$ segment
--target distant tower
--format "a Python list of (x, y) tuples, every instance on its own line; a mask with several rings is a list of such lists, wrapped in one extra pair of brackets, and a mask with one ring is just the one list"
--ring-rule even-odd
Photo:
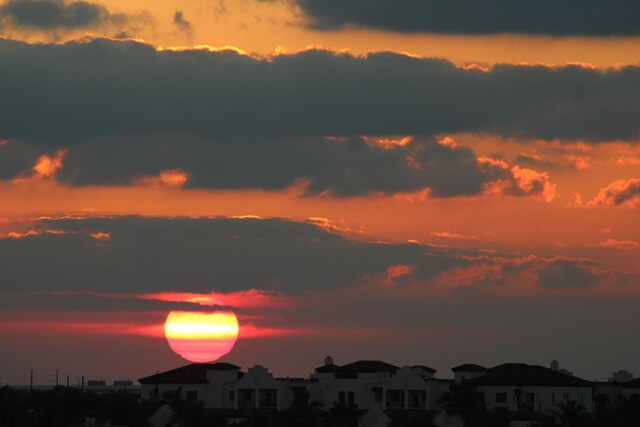
[(633, 380), (633, 374), (623, 369), (616, 372), (614, 372), (608, 381), (611, 382), (615, 382), (622, 383), (627, 382)]
[(565, 374), (573, 376), (573, 372), (567, 370), (563, 368), (560, 368), (560, 365), (558, 361), (557, 360), (553, 360), (550, 365), (550, 369)]
[(333, 365), (334, 363), (333, 358), (330, 356), (326, 356), (324, 360), (324, 366), (326, 366)]

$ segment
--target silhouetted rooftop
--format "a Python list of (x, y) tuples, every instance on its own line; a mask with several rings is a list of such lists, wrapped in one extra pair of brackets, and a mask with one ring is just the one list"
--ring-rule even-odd
[(588, 387), (593, 386), (591, 382), (577, 377), (559, 372), (549, 368), (535, 365), (530, 365), (519, 363), (508, 363), (488, 369), (485, 375), (472, 380), (472, 382), (478, 385), (530, 386), (561, 386)]
[(315, 372), (320, 373), (334, 373), (339, 371), (340, 367), (340, 366), (333, 364), (327, 364), (329, 365), (325, 365), (315, 368)]
[(336, 374), (336, 378), (347, 378), (356, 377), (358, 373), (365, 373), (388, 372), (392, 374), (396, 372), (399, 368), (393, 365), (380, 361), (357, 361), (340, 367)]
[(452, 368), (450, 369), (454, 372), (456, 372), (460, 371), (465, 372), (484, 372), (488, 370), (488, 369), (482, 366), (475, 364), (463, 364)]
[(206, 372), (213, 370), (221, 371), (230, 370), (238, 371), (240, 367), (227, 363), (217, 363), (213, 364), (207, 363), (195, 363), (146, 377), (137, 380), (142, 384), (203, 384), (207, 383)]
[[(396, 366), (381, 361), (363, 360), (341, 366), (333, 364), (325, 365), (315, 368), (315, 373), (334, 373), (336, 378), (353, 378), (357, 377), (358, 373), (367, 373), (384, 372), (395, 373), (399, 368)], [(427, 369), (431, 368), (423, 367)]]
[(415, 365), (411, 367), (424, 370), (430, 372), (435, 373), (437, 370), (424, 365)]

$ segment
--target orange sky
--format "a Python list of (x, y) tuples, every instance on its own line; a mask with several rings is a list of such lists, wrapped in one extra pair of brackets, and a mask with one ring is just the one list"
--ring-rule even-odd
[[(422, 135), (324, 135), (326, 141), (373, 152), (376, 161), (385, 153), (407, 152), (402, 165), (413, 171), (434, 165), (417, 159), (425, 146), (451, 154), (469, 153), (471, 165), (492, 170), (480, 191), (471, 195), (437, 196), (428, 185), (417, 190), (341, 195), (335, 187), (318, 192), (308, 192), (313, 179), (302, 170), (287, 188), (263, 186), (244, 188), (244, 181), (230, 181), (211, 188), (190, 188), (198, 174), (179, 165), (148, 174), (145, 161), (166, 149), (162, 142), (130, 148), (133, 154), (111, 169), (141, 166), (135, 179), (126, 174), (102, 185), (74, 181), (83, 171), (63, 169), (88, 151), (104, 143), (104, 153), (133, 137), (155, 139), (129, 123), (105, 135), (47, 140), (15, 133), (12, 124), (0, 120), (0, 157), (0, 186), (0, 249), (11, 255), (34, 243), (34, 258), (44, 262), (0, 278), (0, 302), (9, 306), (15, 297), (20, 306), (0, 316), (0, 335), (31, 363), (53, 367), (33, 354), (52, 347), (56, 364), (70, 356), (66, 349), (45, 333), (50, 330), (90, 347), (103, 331), (119, 329), (124, 337), (103, 338), (122, 350), (131, 336), (144, 336), (155, 366), (149, 368), (142, 359), (126, 369), (127, 375), (143, 375), (184, 362), (158, 341), (158, 319), (175, 305), (190, 304), (200, 310), (220, 305), (237, 311), (240, 327), (238, 343), (226, 360), (273, 365), (299, 375), (313, 368), (312, 353), (339, 351), (341, 357), (402, 358), (419, 338), (443, 351), (434, 362), (443, 374), (458, 349), (478, 359), (460, 361), (492, 364), (498, 354), (481, 346), (484, 339), (511, 350), (513, 357), (529, 357), (522, 345), (531, 345), (534, 363), (561, 356), (592, 377), (617, 368), (640, 369), (629, 357), (624, 345), (638, 331), (623, 326), (628, 322), (640, 323), (628, 306), (640, 296), (640, 227), (637, 220), (640, 207), (640, 147), (634, 137), (616, 141), (554, 138), (538, 139), (514, 132), (508, 137), (485, 130), (432, 136), (433, 142), (411, 145)], [(72, 30), (26, 28), (0, 22), (1, 41), (23, 40), (33, 45), (105, 36), (116, 44), (119, 37), (146, 42), (156, 51), (228, 46), (262, 59), (316, 47), (363, 56), (370, 52), (393, 51), (409, 56), (442, 58), (477, 70), (499, 63), (545, 65), (545, 72), (569, 63), (605, 70), (640, 64), (640, 37), (563, 37), (516, 34), (477, 36), (397, 33), (372, 29), (314, 30), (307, 27), (306, 17), (290, 1), (104, 0), (110, 19), (100, 25)], [(112, 253), (123, 249), (114, 242), (123, 237), (117, 218), (139, 214), (141, 222), (153, 218), (255, 218), (287, 220), (284, 225), (311, 224), (321, 233), (313, 238), (291, 231), (298, 250), (283, 249), (283, 258), (309, 250), (309, 269), (315, 285), (292, 290), (285, 287), (290, 273), (287, 265), (263, 282), (234, 290), (202, 287), (198, 280), (211, 274), (206, 268), (170, 289), (153, 287), (155, 269), (144, 263), (144, 256), (162, 255), (167, 248), (146, 247), (147, 241), (140, 242), (141, 279), (121, 278), (128, 292), (96, 289), (88, 282), (86, 292), (64, 287), (77, 277), (71, 274), (75, 260), (57, 270), (46, 263), (53, 246), (65, 254), (73, 237), (88, 237), (82, 252), (105, 257), (103, 274), (109, 274)], [(597, 368), (579, 357), (593, 337), (583, 335), (574, 349), (565, 342), (573, 330), (584, 331), (567, 319), (586, 316), (594, 312), (611, 322), (593, 333), (609, 343), (612, 352), (605, 365)], [(332, 236), (346, 239), (338, 242), (357, 249), (334, 270), (316, 276), (313, 246), (333, 244)], [(9, 110), (27, 111), (25, 122), (56, 129), (57, 124), (28, 117), (53, 90), (44, 76), (38, 96), (12, 99)], [(367, 263), (352, 276), (343, 275), (343, 265), (358, 265), (369, 245), (383, 243), (393, 249), (378, 271)], [(452, 265), (428, 274), (403, 251), (405, 242), (420, 244), (425, 258), (440, 256)], [(76, 223), (85, 218), (115, 218), (110, 228), (83, 230)], [(250, 271), (262, 261), (240, 253), (236, 261), (238, 270)], [(339, 178), (333, 169), (321, 169), (329, 183), (357, 173), (356, 160)], [(545, 278), (569, 282), (582, 273), (586, 278), (576, 286), (544, 287)], [(16, 170), (11, 155), (13, 147), (24, 148), (29, 161)], [(165, 137), (176, 145), (198, 134), (197, 127)], [(84, 361), (81, 368), (99, 375), (118, 376), (118, 365), (93, 370)], [(29, 268), (55, 271), (40, 282), (27, 280)], [(518, 329), (506, 327), (512, 321), (548, 347), (525, 342)], [(91, 300), (100, 310), (71, 308), (75, 297)], [(103, 100), (96, 98), (94, 105), (74, 105), (70, 114), (98, 110)], [(451, 163), (437, 180), (457, 180), (457, 164)], [(254, 247), (278, 239), (262, 237), (260, 225), (246, 233), (255, 233)], [(20, 337), (20, 331), (42, 334), (40, 347)], [(368, 180), (397, 178), (374, 162), (378, 169)], [(621, 111), (633, 116), (634, 100), (620, 99)], [(96, 117), (90, 126), (109, 128), (111, 117)], [(376, 339), (398, 340), (393, 349), (381, 350)], [(5, 265), (28, 265), (29, 259), (8, 257)], [(158, 94), (172, 91), (155, 85), (151, 75), (146, 83)], [(241, 105), (247, 93), (240, 93), (226, 102)], [(8, 370), (24, 372), (27, 363), (14, 362)], [(68, 229), (55, 229), (65, 217), (75, 224)], [(230, 157), (227, 162), (244, 171), (240, 158)], [(0, 384), (7, 378), (23, 378), (0, 370)], [(287, 359), (277, 359), (276, 348), (290, 352)], [(194, 166), (208, 161), (190, 152)], [(120, 13), (129, 15), (125, 25), (113, 17)], [(518, 309), (529, 314), (529, 324), (520, 319)], [(333, 164), (336, 159), (319, 157), (318, 163)], [(515, 130), (527, 118), (513, 117)], [(585, 114), (581, 123), (587, 127), (594, 118)], [(424, 112), (424, 121), (443, 112)], [(619, 301), (624, 306), (619, 313), (610, 308)], [(613, 203), (621, 194), (630, 196), (622, 203)], [(428, 357), (424, 345), (416, 353)], [(616, 326), (620, 336), (606, 332)], [(444, 115), (451, 106), (442, 100)], [(204, 137), (202, 144), (219, 144)], [(383, 116), (393, 121), (394, 110)], [(0, 367), (11, 362), (0, 357)], [(181, 26), (174, 22), (181, 11)]]

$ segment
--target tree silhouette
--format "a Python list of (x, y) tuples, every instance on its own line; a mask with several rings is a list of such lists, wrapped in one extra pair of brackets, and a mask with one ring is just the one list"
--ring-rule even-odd
[(343, 402), (334, 402), (332, 408), (326, 413), (322, 423), (323, 426), (330, 427), (358, 427), (358, 421), (364, 413), (364, 411), (358, 409), (356, 404), (352, 402), (347, 403)]
[(283, 416), (282, 425), (289, 427), (313, 427), (318, 426), (323, 414), (322, 408), (323, 404), (317, 401), (310, 401), (310, 394), (306, 388), (294, 389), (294, 398), (290, 407), (285, 410)]
[(99, 414), (97, 420), (102, 423), (108, 422), (113, 427), (121, 426), (132, 427), (146, 427), (149, 419), (157, 409), (157, 405), (147, 402), (139, 402), (138, 396), (125, 391), (119, 391), (101, 396), (101, 398)]
[(167, 427), (175, 426), (186, 427), (198, 427), (211, 426), (211, 417), (205, 412), (204, 405), (201, 401), (197, 401), (183, 398), (181, 393), (182, 389), (178, 388), (177, 390), (164, 392), (162, 396), (162, 402), (170, 407), (173, 412)]
[(551, 412), (560, 422), (562, 426), (569, 427), (582, 427), (591, 425), (591, 418), (583, 405), (573, 401), (569, 401), (566, 403), (559, 403), (556, 405), (560, 410), (551, 410)]
[(628, 426), (640, 426), (640, 395), (634, 394), (626, 398), (622, 398), (622, 402), (620, 410), (622, 416), (627, 423)]
[(458, 383), (451, 383), (449, 393), (442, 396), (438, 402), (439, 404), (443, 405), (445, 412), (450, 416), (457, 415), (461, 417), (465, 426), (469, 425), (473, 412), (478, 411), (482, 411), (486, 408), (483, 400), (478, 392), (475, 384), (465, 379)]
[(387, 425), (390, 427), (435, 427), (433, 420), (435, 413), (431, 411), (423, 410), (406, 410), (399, 409), (395, 410), (390, 410), (386, 411), (387, 415), (391, 418), (391, 422)]

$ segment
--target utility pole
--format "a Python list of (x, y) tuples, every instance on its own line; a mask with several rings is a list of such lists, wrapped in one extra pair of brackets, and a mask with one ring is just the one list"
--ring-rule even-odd
[(67, 375), (66, 378), (66, 385), (68, 389), (69, 387), (69, 375)]
[(30, 370), (30, 393), (33, 389), (33, 370)]
[(56, 369), (56, 380), (55, 384), (57, 388), (59, 385), (59, 371), (60, 370)]
[(85, 378), (83, 374), (82, 376), (81, 383), (81, 390), (84, 390), (84, 382), (85, 384), (84, 378)]

